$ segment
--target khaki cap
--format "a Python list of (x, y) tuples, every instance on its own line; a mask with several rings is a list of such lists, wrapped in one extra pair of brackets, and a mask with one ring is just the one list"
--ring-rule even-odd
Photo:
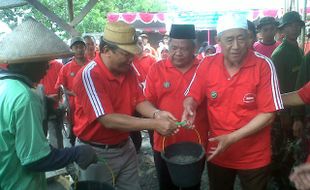
[(117, 46), (117, 47), (126, 51), (133, 54), (137, 54), (141, 52), (141, 48), (137, 45), (137, 40), (135, 28), (134, 28), (130, 25), (122, 21), (118, 21), (118, 22), (107, 23), (107, 24), (104, 30), (103, 40), (113, 45)]

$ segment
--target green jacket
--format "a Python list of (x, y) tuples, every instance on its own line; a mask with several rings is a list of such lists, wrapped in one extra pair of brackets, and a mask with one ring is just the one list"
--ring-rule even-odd
[[(272, 60), (275, 66), (278, 78), (281, 93), (285, 93), (295, 91), (296, 89), (296, 83), (299, 72), (299, 71), (304, 60), (304, 55), (302, 49), (301, 49), (296, 45), (289, 43), (285, 38), (282, 43), (275, 49), (271, 57)], [(299, 117), (303, 115), (304, 113), (304, 108), (303, 106), (301, 107), (297, 107), (290, 109), (285, 109), (285, 111), (281, 113), (283, 114), (289, 114), (295, 117)]]
[(288, 43), (286, 39), (284, 39), (282, 43), (275, 49), (271, 57), (276, 69), (277, 74), (280, 85), (280, 89), (281, 93), (284, 93), (294, 91), (296, 88), (296, 82), (298, 74), (299, 71), (303, 61), (303, 56), (304, 58), (303, 52), (299, 47), (292, 44)]
[[(304, 62), (302, 63), (300, 71), (297, 78), (296, 85), (296, 89), (300, 89), (303, 86), (308, 82), (310, 81), (310, 52), (306, 54), (304, 58)], [(308, 106), (308, 105), (304, 107), (306, 107), (305, 113), (308, 117), (310, 114), (310, 106)]]
[(7, 79), (3, 80), (0, 80), (0, 156), (0, 190), (34, 190), (36, 189), (45, 190), (47, 185), (44, 172), (35, 172), (26, 170), (23, 166), (42, 159), (50, 153), (50, 147), (45, 136), (44, 135), (42, 127), (43, 115), (43, 108), (41, 99), (31, 88), (22, 82), (12, 79)]

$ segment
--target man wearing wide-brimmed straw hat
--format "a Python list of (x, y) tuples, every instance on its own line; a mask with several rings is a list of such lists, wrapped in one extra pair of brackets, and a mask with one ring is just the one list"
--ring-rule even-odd
[[(80, 179), (85, 180), (92, 180), (111, 183), (119, 190), (137, 190), (141, 189), (139, 183), (137, 158), (134, 146), (132, 142), (129, 138), (129, 131), (148, 129), (155, 130), (164, 135), (171, 135), (178, 129), (173, 117), (170, 113), (158, 110), (143, 98), (142, 90), (139, 85), (134, 71), (131, 65), (134, 55), (142, 51), (137, 44), (137, 39), (135, 35), (135, 29), (131, 26), (123, 22), (107, 23), (104, 31), (104, 35), (100, 43), (100, 54), (79, 72), (74, 82), (74, 90), (76, 94), (75, 101), (76, 108), (75, 117), (75, 126), (73, 130), (78, 139), (76, 144), (89, 144), (95, 149), (101, 162), (81, 171)], [(136, 110), (146, 117), (159, 119), (149, 119), (139, 118), (131, 116)]]
[(60, 150), (51, 147), (44, 136), (42, 124), (43, 120), (43, 102), (39, 95), (34, 90), (34, 84), (38, 82), (45, 74), (48, 67), (48, 61), (54, 58), (71, 55), (70, 51), (66, 44), (53, 33), (47, 29), (41, 24), (32, 19), (29, 19), (19, 26), (0, 43), (0, 63), (8, 63), (8, 70), (1, 70), (0, 75), (0, 165), (0, 189), (4, 190), (19, 189), (17, 190), (42, 189), (46, 189), (46, 180), (43, 172), (58, 169), (63, 167), (70, 163), (75, 162), (81, 167), (86, 168), (97, 159), (96, 155), (90, 146), (82, 146)]

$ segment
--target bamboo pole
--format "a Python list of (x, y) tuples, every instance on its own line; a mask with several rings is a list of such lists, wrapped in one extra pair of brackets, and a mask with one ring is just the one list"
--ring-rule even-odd
[[(305, 32), (306, 27), (303, 27), (301, 34), (302, 38), (301, 39), (302, 49), (304, 52), (305, 42), (306, 30)], [(303, 13), (302, 17), (303, 17), (304, 22), (306, 23), (307, 19), (307, 0), (304, 0)]]

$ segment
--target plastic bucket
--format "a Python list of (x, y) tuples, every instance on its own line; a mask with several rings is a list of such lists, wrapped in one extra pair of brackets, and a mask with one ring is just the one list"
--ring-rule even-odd
[[(173, 183), (177, 186), (182, 188), (186, 188), (194, 186), (201, 182), (201, 176), (203, 172), (205, 163), (205, 151), (201, 143), (200, 137), (197, 131), (195, 130), (198, 135), (199, 140), (200, 144), (192, 142), (182, 142), (170, 145), (163, 149), (163, 152), (161, 152), (161, 157), (166, 161), (169, 172)], [(164, 147), (164, 140), (163, 145)]]
[(109, 184), (101, 182), (95, 181), (78, 181), (77, 183), (73, 183), (71, 186), (71, 190), (114, 190), (116, 189)]

